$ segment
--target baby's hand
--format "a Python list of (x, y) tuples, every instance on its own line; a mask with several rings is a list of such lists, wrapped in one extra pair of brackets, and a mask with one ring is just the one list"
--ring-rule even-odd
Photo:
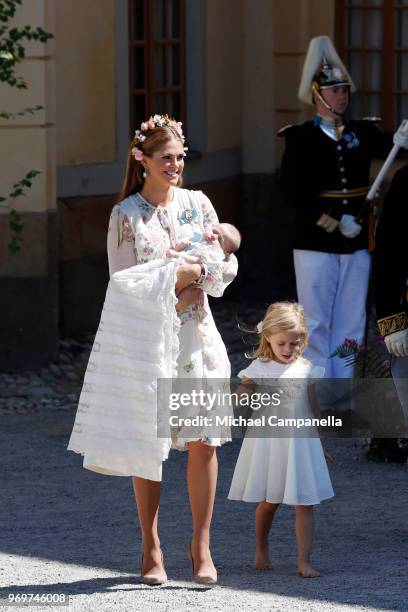
[(174, 251), (179, 252), (183, 250), (191, 245), (191, 241), (190, 240), (186, 240), (176, 244), (173, 248), (174, 248)]
[(166, 257), (171, 258), (179, 257), (178, 256), (178, 252), (176, 252), (176, 250), (172, 248), (169, 248), (166, 252)]

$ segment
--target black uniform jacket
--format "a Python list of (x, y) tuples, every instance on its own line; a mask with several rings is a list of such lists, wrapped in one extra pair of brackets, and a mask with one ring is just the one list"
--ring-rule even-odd
[(406, 282), (408, 275), (408, 164), (395, 174), (389, 190), (384, 200), (383, 211), (378, 224), (376, 235), (376, 244), (373, 259), (374, 283), (375, 302), (379, 327), (381, 332), (384, 336), (408, 327), (408, 315), (406, 293)]
[(286, 146), (282, 162), (282, 183), (285, 199), (292, 206), (296, 208), (296, 218), (293, 248), (336, 253), (350, 253), (368, 247), (368, 213), (364, 215), (363, 228), (359, 235), (352, 239), (345, 238), (337, 229), (331, 234), (315, 224), (322, 214), (326, 213), (338, 220), (345, 214), (356, 215), (361, 211), (368, 189), (370, 173), (370, 163), (373, 158), (385, 158), (393, 145), (390, 137), (378, 129), (372, 120), (348, 121), (340, 141), (335, 141), (323, 132), (315, 120), (281, 130), (286, 139)]

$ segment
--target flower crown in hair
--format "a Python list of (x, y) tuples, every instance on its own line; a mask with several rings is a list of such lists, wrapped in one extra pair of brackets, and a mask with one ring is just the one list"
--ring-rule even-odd
[[(182, 123), (170, 118), (167, 114), (163, 115), (154, 114), (156, 115), (150, 117), (147, 121), (141, 123), (140, 129), (136, 129), (132, 145), (131, 153), (137, 161), (141, 161), (144, 153), (137, 147), (146, 140), (145, 132), (155, 129), (157, 127), (171, 127), (179, 136), (184, 144), (185, 138), (182, 131)], [(186, 152), (188, 147), (183, 147)]]

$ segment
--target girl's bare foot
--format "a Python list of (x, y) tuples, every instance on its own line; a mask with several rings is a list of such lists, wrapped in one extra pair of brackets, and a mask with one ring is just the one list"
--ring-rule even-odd
[(275, 513), (279, 505), (275, 503), (270, 503), (265, 500), (258, 504), (255, 515), (256, 533), (256, 552), (254, 564), (254, 568), (258, 570), (272, 570), (273, 568), (269, 558), (268, 549), (268, 537)]
[(254, 568), (258, 570), (271, 570), (273, 569), (267, 550), (257, 550), (254, 562)]
[(319, 577), (320, 573), (312, 567), (310, 563), (306, 562), (302, 562), (298, 564), (298, 569), (300, 577), (309, 578)]

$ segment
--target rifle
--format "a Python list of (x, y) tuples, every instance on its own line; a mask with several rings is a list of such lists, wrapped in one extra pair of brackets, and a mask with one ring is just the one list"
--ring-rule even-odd
[[(361, 224), (363, 222), (363, 218), (366, 212), (370, 209), (371, 203), (375, 198), (378, 190), (380, 186), (383, 181), (385, 176), (393, 162), (399, 151), (400, 145), (394, 144), (379, 173), (373, 183), (367, 195), (364, 203), (359, 213), (355, 218), (356, 222)], [(408, 132), (408, 120), (404, 119), (400, 126), (403, 130)]]

